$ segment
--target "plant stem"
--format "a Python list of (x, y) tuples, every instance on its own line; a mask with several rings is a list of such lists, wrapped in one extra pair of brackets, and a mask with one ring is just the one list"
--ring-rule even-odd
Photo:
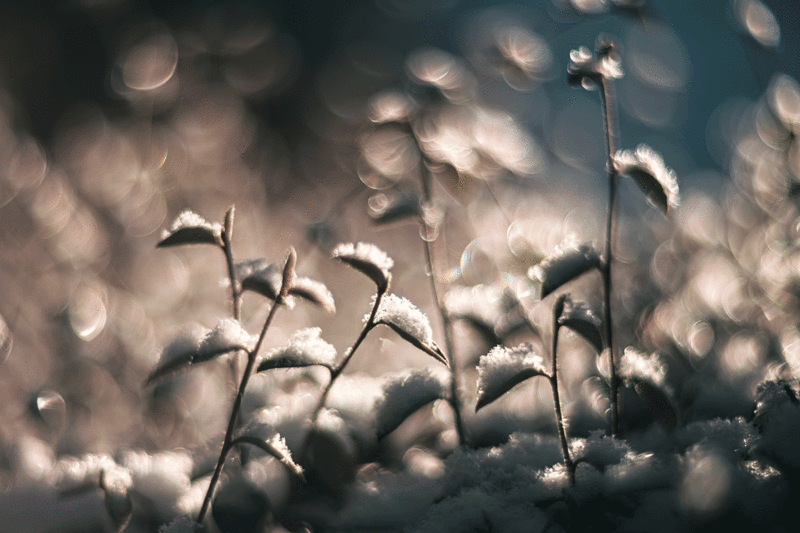
[(621, 434), (619, 400), (619, 378), (616, 368), (616, 353), (613, 335), (613, 327), (611, 306), (613, 247), (614, 230), (616, 223), (616, 200), (618, 184), (618, 174), (615, 168), (613, 157), (617, 149), (618, 127), (616, 121), (615, 97), (612, 79), (604, 77), (600, 85), (601, 93), (601, 105), (604, 123), (604, 128), (607, 157), (607, 168), (609, 184), (608, 189), (609, 195), (608, 204), (604, 260), (602, 264), (602, 274), (604, 294), (604, 312), (605, 334), (609, 353), (610, 393), (611, 429), (612, 436), (619, 438)]
[(564, 462), (568, 472), (570, 483), (574, 485), (575, 467), (570, 455), (565, 425), (563, 417), (558, 384), (558, 370), (557, 359), (558, 337), (560, 326), (559, 320), (564, 307), (565, 296), (561, 295), (554, 306), (553, 319), (552, 347), (551, 351), (552, 359), (552, 371), (548, 378), (551, 388), (556, 416), (557, 426)]
[(331, 370), (331, 376), (329, 382), (323, 392), (311, 417), (309, 433), (307, 434), (300, 451), (299, 457), (304, 458), (307, 453), (310, 442), (310, 438), (319, 415), (324, 406), (335, 381), (342, 373), (349, 362), (368, 334), (376, 326), (375, 318), (384, 294), (388, 291), (389, 282), (383, 287), (379, 287), (369, 318), (362, 329), (358, 337), (341, 363)]
[(278, 308), (283, 302), (289, 289), (287, 281), (288, 276), (284, 275), (284, 279), (278, 296), (271, 307), (254, 349), (248, 353), (248, 360), (234, 401), (220, 454), (196, 522), (202, 524), (211, 502), (215, 487), (218, 481), (228, 454), (233, 445), (233, 436), (246, 387), (255, 365), (257, 355), (262, 345), (269, 327)]
[[(458, 438), (458, 445), (462, 445), (468, 442), (462, 416), (462, 404), (460, 392), (460, 369), (455, 356), (452, 327), (452, 322), (442, 300), (439, 296), (437, 285), (433, 254), (433, 243), (436, 239), (434, 232), (423, 215), (421, 221), (425, 235), (423, 245), (425, 258), (431, 286), (432, 295), (439, 311), (441, 318), (445, 342), (446, 354), (450, 368), (451, 377), (450, 382), (450, 403), (453, 410), (455, 427)], [(425, 205), (429, 205), (432, 197), (431, 185), (431, 178), (427, 158), (423, 156), (421, 177), (422, 175), (423, 200)]]

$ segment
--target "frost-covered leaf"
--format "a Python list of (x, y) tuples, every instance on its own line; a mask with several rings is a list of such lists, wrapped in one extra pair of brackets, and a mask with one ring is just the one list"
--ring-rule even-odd
[(389, 195), (385, 193), (378, 193), (370, 198), (369, 205), (369, 217), (376, 223), (381, 224), (385, 224), (417, 216), (421, 216), (421, 208), (419, 199), (414, 193), (405, 193), (393, 195)]
[(172, 374), (189, 366), (192, 362), (199, 349), (201, 341), (210, 330), (199, 325), (195, 325), (189, 330), (185, 332), (168, 344), (163, 351), (156, 369), (151, 372), (146, 381), (145, 386), (162, 377)]
[(330, 313), (335, 313), (336, 309), (334, 299), (331, 293), (323, 283), (306, 277), (296, 277), (292, 285), (289, 290), (289, 294), (295, 296), (302, 298), (321, 307), (326, 311)]
[(559, 318), (559, 324), (571, 329), (580, 335), (595, 348), (598, 353), (602, 352), (603, 348), (603, 341), (601, 331), (601, 321), (584, 302), (575, 302), (570, 298), (566, 298), (563, 309)]
[(631, 347), (627, 347), (624, 351), (620, 359), (619, 372), (622, 378), (633, 381), (648, 381), (662, 387), (665, 383), (667, 369), (665, 364), (656, 352), (648, 356)]
[(531, 278), (541, 283), (541, 298), (544, 298), (565, 284), (577, 278), (593, 268), (598, 268), (600, 264), (600, 256), (591, 246), (584, 244), (579, 244), (572, 240), (567, 240), (558, 247), (553, 255), (537, 265), (531, 268), (528, 274)]
[(272, 425), (257, 421), (254, 421), (249, 424), (238, 433), (233, 441), (234, 444), (239, 443), (246, 443), (257, 447), (279, 460), (286, 468), (290, 473), (301, 479), (303, 478), (303, 469), (292, 458), (291, 453), (284, 439)]
[(596, 57), (585, 45), (570, 52), (570, 61), (567, 68), (568, 82), (572, 85), (581, 85), (585, 88), (590, 88), (592, 84), (601, 84), (604, 79), (618, 79), (624, 75), (620, 58), (613, 44), (609, 42), (598, 42)]
[(524, 343), (512, 348), (498, 346), (492, 349), (488, 354), (481, 356), (478, 367), (478, 401), (476, 407), (476, 411), (494, 401), (516, 385), (532, 377), (539, 376), (549, 377), (545, 369), (542, 357), (533, 351), (533, 346), (529, 343)]
[[(259, 258), (235, 264), (235, 275), (240, 284), (243, 291), (249, 291), (257, 293), (272, 300), (276, 300), (282, 283), (282, 268), (276, 264), (267, 262), (264, 258)], [(285, 302), (288, 308), (292, 308), (294, 304), (293, 298), (287, 298)]]
[(104, 502), (106, 509), (114, 524), (117, 532), (122, 532), (129, 522), (132, 516), (133, 506), (133, 502), (128, 492), (130, 478), (125, 479), (121, 479), (106, 475), (105, 471), (101, 470), (99, 478), (99, 485), (104, 494)]
[(392, 379), (384, 385), (384, 395), (376, 401), (376, 414), (377, 438), (381, 439), (390, 433), (412, 414), (425, 405), (439, 399), (447, 399), (449, 395), (449, 385), (445, 377), (438, 373), (434, 374), (427, 369), (421, 369)]
[(13, 344), (13, 336), (11, 331), (2, 315), (0, 315), (0, 365), (2, 365), (10, 354)]
[(225, 318), (218, 325), (205, 335), (201, 341), (197, 352), (192, 361), (193, 364), (210, 360), (220, 355), (238, 350), (244, 350), (248, 351), (253, 349), (256, 343), (257, 337), (249, 334), (244, 328), (240, 322), (231, 318)]
[(444, 364), (448, 365), (447, 359), (432, 338), (432, 330), (426, 315), (407, 299), (393, 294), (387, 294), (382, 297), (375, 319), (375, 323), (387, 325), (396, 332), (404, 339), (416, 347), (435, 358)]
[(184, 210), (174, 221), (170, 229), (163, 232), (161, 241), (157, 245), (157, 247), (168, 247), (189, 244), (210, 244), (222, 246), (222, 241), (221, 237), (222, 227), (219, 223), (210, 223), (201, 216), (189, 210)]
[(614, 166), (619, 174), (628, 176), (634, 179), (650, 201), (656, 205), (666, 216), (680, 204), (678, 183), (674, 172), (666, 166), (661, 155), (645, 144), (640, 144), (635, 151), (626, 150), (618, 151), (614, 156)]
[(388, 286), (390, 277), (390, 270), (393, 265), (393, 260), (384, 252), (375, 245), (368, 243), (359, 242), (355, 244), (351, 243), (343, 243), (338, 245), (334, 250), (332, 254), (334, 258), (347, 264), (353, 268), (361, 272), (372, 279), (380, 289), (384, 289)]
[(226, 533), (263, 531), (266, 519), (270, 510), (270, 502), (266, 493), (244, 477), (236, 476), (229, 479), (218, 488), (212, 503), (212, 518), (222, 532)]
[(634, 388), (638, 396), (642, 399), (657, 422), (668, 432), (672, 432), (675, 428), (677, 424), (677, 414), (672, 402), (664, 390), (649, 381), (641, 380), (634, 380)]
[(147, 378), (145, 386), (162, 377), (175, 373), (192, 365), (208, 361), (226, 353), (238, 350), (251, 350), (255, 344), (255, 337), (248, 334), (241, 324), (233, 319), (228, 318), (222, 320), (212, 331), (197, 325), (173, 341), (164, 349), (159, 363), (154, 371)]
[(300, 330), (294, 333), (286, 346), (279, 348), (268, 353), (260, 363), (257, 370), (259, 372), (275, 368), (290, 368), (317, 365), (325, 366), (330, 369), (333, 367), (337, 353), (334, 347), (320, 338), (321, 329), (316, 327)]

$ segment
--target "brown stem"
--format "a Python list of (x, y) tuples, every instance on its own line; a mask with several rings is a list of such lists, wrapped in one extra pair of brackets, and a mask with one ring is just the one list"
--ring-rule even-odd
[(562, 411), (558, 383), (558, 370), (557, 359), (558, 337), (560, 326), (559, 320), (564, 307), (565, 296), (561, 295), (554, 305), (553, 320), (552, 349), (551, 347), (552, 363), (552, 368), (551, 373), (548, 377), (552, 392), (557, 422), (557, 426), (564, 463), (569, 475), (570, 483), (574, 485), (575, 466), (571, 458)]
[[(433, 243), (435, 239), (434, 230), (430, 226), (423, 215), (421, 221), (425, 235), (423, 246), (426, 264), (428, 271), (433, 299), (437, 306), (442, 322), (442, 327), (444, 335), (446, 354), (451, 373), (450, 386), (450, 402), (454, 415), (454, 423), (458, 438), (458, 444), (462, 445), (468, 441), (462, 416), (462, 403), (460, 391), (460, 369), (456, 360), (453, 339), (452, 322), (443, 301), (440, 297), (437, 286), (435, 262), (433, 255)], [(423, 156), (422, 173), (421, 171), (424, 204), (429, 204), (432, 197), (432, 189), (431, 178), (427, 158)]]
[(232, 446), (233, 436), (246, 387), (255, 364), (257, 355), (262, 345), (269, 327), (279, 306), (284, 302), (291, 284), (292, 275), (286, 275), (286, 269), (294, 267), (294, 252), (293, 249), (287, 262), (287, 266), (284, 270), (284, 276), (282, 286), (263, 326), (256, 345), (252, 351), (248, 352), (248, 361), (234, 401), (220, 454), (196, 522), (201, 525), (208, 511), (215, 488), (221, 474), (227, 456)]
[(610, 392), (611, 432), (614, 437), (621, 437), (619, 398), (619, 378), (616, 367), (616, 351), (613, 336), (613, 326), (611, 308), (613, 245), (614, 230), (616, 223), (616, 199), (618, 184), (618, 175), (614, 165), (613, 157), (616, 150), (618, 127), (616, 123), (616, 114), (613, 81), (604, 77), (600, 85), (601, 91), (601, 104), (604, 123), (604, 128), (607, 157), (607, 168), (609, 184), (609, 190), (604, 259), (601, 272), (603, 281), (604, 299), (604, 318), (606, 342), (609, 352), (608, 356), (610, 379)]

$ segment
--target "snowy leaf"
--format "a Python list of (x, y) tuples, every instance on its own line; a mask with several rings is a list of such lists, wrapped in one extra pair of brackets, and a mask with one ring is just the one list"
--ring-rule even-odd
[(620, 58), (613, 45), (608, 42), (598, 42), (596, 58), (587, 47), (583, 46), (570, 52), (570, 61), (567, 68), (569, 85), (581, 85), (585, 88), (590, 88), (592, 84), (600, 85), (606, 79), (617, 79), (623, 77), (623, 72)]
[(260, 422), (254, 422), (249, 424), (239, 432), (233, 442), (233, 444), (244, 443), (250, 444), (259, 448), (280, 461), (290, 473), (303, 480), (303, 469), (292, 458), (291, 453), (283, 437), (271, 425)]
[(271, 511), (269, 498), (263, 490), (245, 477), (237, 476), (226, 479), (215, 493), (211, 509), (211, 514), (215, 523), (221, 532), (253, 532), (262, 531), (266, 516)]
[(421, 216), (421, 210), (419, 198), (414, 193), (403, 193), (390, 196), (384, 193), (379, 193), (370, 198), (369, 205), (369, 216), (375, 223), (382, 224), (390, 223), (412, 217)]
[[(272, 300), (276, 300), (282, 283), (282, 268), (273, 263), (268, 263), (264, 258), (259, 258), (235, 264), (235, 274), (243, 290), (255, 292)], [(292, 308), (294, 305), (294, 298), (287, 298), (284, 303), (287, 307)]]
[(571, 298), (567, 298), (564, 303), (564, 307), (559, 318), (559, 324), (571, 329), (580, 335), (595, 348), (598, 353), (602, 352), (603, 348), (603, 341), (600, 328), (601, 321), (584, 302), (574, 302)]
[(390, 270), (393, 265), (393, 260), (384, 252), (375, 245), (367, 243), (360, 242), (356, 244), (350, 243), (343, 243), (339, 245), (334, 249), (333, 254), (334, 258), (345, 263), (369, 277), (375, 282), (379, 289), (385, 290), (389, 283), (390, 275)]
[(109, 482), (104, 470), (100, 470), (99, 485), (103, 491), (105, 507), (115, 526), (117, 532), (122, 532), (127, 525), (132, 517), (133, 503), (126, 486), (119, 483)]
[(217, 326), (206, 335), (202, 339), (195, 355), (192, 360), (192, 364), (198, 363), (210, 360), (220, 355), (233, 351), (240, 350), (244, 350), (248, 351), (254, 348), (257, 338), (249, 334), (244, 328), (240, 322), (231, 318), (225, 318)]
[(666, 167), (661, 155), (645, 144), (640, 144), (635, 151), (625, 150), (617, 152), (614, 156), (614, 166), (619, 174), (628, 176), (635, 180), (650, 201), (666, 215), (676, 208), (680, 204), (678, 183), (674, 171)]
[(294, 247), (290, 247), (288, 254), (283, 267), (281, 285), (279, 295), (281, 302), (284, 300), (294, 284), (296, 277), (296, 273), (295, 269), (297, 261), (297, 255)]
[(321, 307), (326, 311), (330, 313), (335, 313), (336, 309), (334, 299), (328, 288), (321, 282), (305, 277), (296, 277), (292, 285), (289, 290), (289, 294), (295, 296), (302, 298)]
[(241, 285), (243, 290), (249, 290), (262, 295), (272, 300), (276, 299), (280, 289), (281, 279), (281, 269), (275, 263), (267, 263), (264, 258), (259, 258), (235, 264), (235, 274)]
[(184, 210), (174, 221), (170, 229), (163, 232), (161, 241), (157, 245), (157, 247), (168, 247), (189, 244), (210, 244), (222, 246), (221, 234), (222, 230), (222, 226), (217, 223), (211, 223), (207, 221), (199, 215), (189, 210)]
[(413, 371), (406, 375), (394, 378), (384, 385), (384, 396), (376, 401), (376, 411), (377, 439), (381, 439), (393, 431), (407, 418), (421, 407), (438, 399), (447, 399), (449, 394), (449, 387), (445, 376), (433, 374), (427, 369)]
[(666, 377), (666, 366), (659, 356), (655, 353), (648, 356), (631, 347), (627, 347), (624, 351), (620, 359), (619, 372), (622, 378), (632, 381), (648, 381), (659, 386), (664, 386)]
[(145, 386), (162, 377), (175, 373), (192, 365), (208, 361), (231, 351), (253, 349), (256, 337), (250, 336), (238, 321), (229, 318), (223, 320), (212, 330), (197, 326), (175, 339), (166, 347), (156, 368), (149, 376), (145, 382)]
[(666, 431), (671, 433), (675, 428), (677, 424), (677, 414), (672, 402), (664, 390), (649, 381), (641, 380), (634, 380), (634, 388), (637, 394), (644, 402), (655, 419)]
[(0, 366), (4, 363), (11, 351), (13, 343), (13, 335), (2, 315), (0, 315)]
[(433, 340), (431, 327), (426, 315), (407, 299), (393, 294), (385, 294), (381, 300), (380, 305), (375, 317), (375, 323), (387, 325), (396, 332), (405, 340), (421, 350), (435, 358), (444, 364), (448, 365), (447, 359)]
[(294, 333), (286, 346), (269, 352), (259, 365), (257, 371), (260, 372), (275, 368), (289, 368), (319, 365), (332, 369), (336, 356), (336, 349), (330, 344), (320, 338), (321, 329), (316, 327), (300, 330)]
[(579, 277), (583, 274), (592, 269), (600, 266), (600, 258), (597, 252), (591, 247), (585, 244), (578, 244), (572, 240), (567, 240), (558, 247), (553, 255), (531, 269), (528, 274), (531, 278), (541, 283), (541, 298), (544, 298), (563, 285)]
[(509, 348), (498, 346), (492, 349), (487, 355), (481, 356), (478, 368), (478, 401), (476, 407), (476, 411), (494, 401), (516, 385), (532, 377), (539, 376), (549, 377), (543, 365), (543, 358), (534, 352), (531, 344), (524, 343), (514, 348)]
[(156, 369), (149, 375), (144, 385), (146, 386), (158, 379), (164, 376), (172, 374), (190, 365), (199, 348), (201, 342), (205, 336), (210, 330), (199, 325), (195, 325), (188, 331), (184, 333), (167, 345), (163, 351)]

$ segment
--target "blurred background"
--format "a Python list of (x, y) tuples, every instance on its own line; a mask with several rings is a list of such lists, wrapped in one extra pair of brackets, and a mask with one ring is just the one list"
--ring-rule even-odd
[[(745, 129), (768, 108), (776, 120), (758, 122), (763, 143), (778, 143), (777, 122), (796, 124), (800, 115), (800, 11), (791, 0), (669, 1), (539, 0), (515, 3), (468, 0), (237, 1), (35, 0), (0, 5), (0, 420), (0, 491), (42, 478), (58, 456), (134, 448), (153, 450), (202, 445), (223, 429), (229, 387), (226, 374), (214, 366), (151, 390), (141, 389), (164, 344), (192, 322), (210, 327), (229, 312), (222, 259), (203, 247), (156, 251), (161, 232), (185, 208), (219, 222), (228, 206), (236, 204), (235, 252), (240, 260), (259, 257), (279, 262), (290, 244), (299, 248), (301, 273), (326, 281), (338, 302), (334, 318), (301, 306), (274, 328), (273, 347), (301, 326), (322, 325), (324, 337), (342, 352), (356, 336), (371, 293), (369, 282), (329, 262), (328, 251), (337, 241), (374, 241), (396, 259), (394, 289), (436, 316), (427, 288), (417, 229), (413, 224), (373, 227), (366, 212), (420, 163), (398, 132), (378, 135), (371, 128), (376, 114), (397, 112), (398, 101), (425, 107), (424, 85), (439, 89), (448, 106), (429, 117), (436, 134), (427, 150), (456, 171), (455, 181), (443, 187), (448, 216), (438, 276), (464, 286), (493, 282), (504, 273), (503, 254), (514, 256), (525, 273), (523, 243), (548, 253), (568, 234), (601, 243), (605, 193), (603, 132), (597, 92), (568, 88), (565, 73), (570, 51), (608, 33), (620, 44), (625, 76), (617, 83), (622, 148), (648, 143), (677, 172), (684, 196), (716, 199), (733, 181)], [(652, 251), (669, 230), (667, 223), (643, 206), (631, 187), (624, 204), (622, 262), (637, 267), (637, 246)], [(354, 363), (353, 370), (376, 374), (429, 363), (391, 338), (374, 339), (368, 349), (383, 356)], [(246, 300), (244, 323), (255, 331), (267, 312), (256, 300)], [(655, 228), (644, 233), (624, 220), (645, 219)], [(576, 369), (576, 395), (586, 374)], [(693, 204), (702, 219), (705, 200)], [(623, 295), (628, 312), (639, 308)]]

